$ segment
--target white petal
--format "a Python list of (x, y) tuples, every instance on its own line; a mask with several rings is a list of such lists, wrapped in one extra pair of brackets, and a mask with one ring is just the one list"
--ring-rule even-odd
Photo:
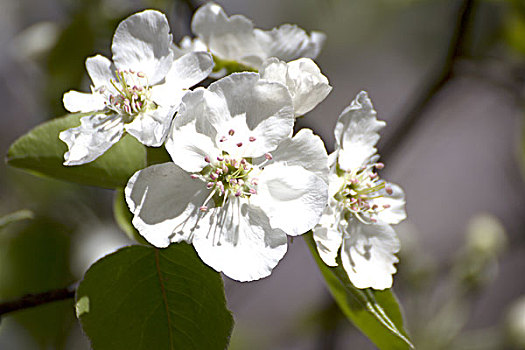
[(282, 141), (276, 150), (271, 153), (273, 157), (273, 162), (285, 164), (290, 166), (295, 165), (301, 166), (305, 169), (314, 173), (328, 183), (328, 175), (329, 171), (328, 164), (328, 156), (323, 141), (309, 129), (302, 129), (292, 138), (287, 138)]
[(180, 42), (179, 45), (182, 51), (186, 53), (191, 52), (206, 51), (208, 50), (206, 45), (203, 41), (198, 38), (191, 38), (188, 36), (184, 36)]
[(103, 86), (110, 86), (110, 81), (114, 76), (114, 68), (111, 61), (107, 58), (101, 55), (95, 55), (97, 56), (90, 57), (86, 59), (86, 69), (92, 81), (94, 88), (97, 88)]
[(341, 258), (343, 266), (349, 277), (351, 282), (358, 288), (371, 288), (383, 290), (392, 287), (392, 275), (397, 271), (394, 265), (398, 260), (394, 253), (399, 251), (400, 244), (395, 232), (389, 225), (373, 224), (364, 224), (355, 220), (348, 227), (348, 233), (349, 237), (344, 237), (341, 253)]
[[(254, 57), (250, 59), (249, 56), (258, 57), (264, 55), (257, 42), (253, 32), (253, 23), (248, 19), (241, 15), (235, 15), (228, 17), (222, 8), (218, 5), (214, 3), (207, 3), (199, 8), (195, 13), (192, 20), (192, 30), (207, 46), (210, 52), (222, 59), (238, 61), (249, 65), (253, 64)], [(260, 63), (261, 59), (255, 61)]]
[[(402, 221), (406, 218), (405, 203), (404, 193), (401, 187), (395, 184), (387, 183), (387, 184), (393, 191), (391, 195), (387, 194), (384, 189), (378, 193), (381, 197), (374, 199), (371, 204), (376, 204), (381, 210), (376, 217), (382, 222), (388, 224), (397, 224)], [(385, 205), (387, 208), (383, 209)]]
[(205, 183), (198, 179), (192, 179), (189, 174), (173, 163), (164, 163), (151, 166), (137, 172), (130, 179), (125, 189), (126, 200), (131, 211), (134, 215), (132, 222), (142, 236), (155, 247), (166, 247), (172, 242), (189, 241), (189, 235), (199, 216), (199, 208), (203, 203), (209, 192), (205, 187)]
[(182, 89), (169, 83), (165, 83), (161, 84), (158, 84), (151, 87), (151, 99), (158, 105), (165, 108), (173, 108), (174, 111), (177, 111), (179, 107), (183, 96), (190, 90)]
[(170, 108), (164, 108), (160, 106), (153, 110), (148, 110), (135, 116), (133, 121), (125, 125), (125, 130), (130, 134), (136, 138), (142, 143), (147, 146), (157, 147), (161, 146), (165, 139), (171, 126), (171, 122), (173, 118), (174, 110)]
[[(223, 136), (227, 140), (221, 143), (221, 148), (233, 156), (256, 157), (260, 156), (275, 149), (280, 142), (291, 134), (294, 122), (293, 107), (290, 94), (285, 86), (281, 84), (260, 79), (259, 75), (255, 73), (234, 73), (210, 85), (208, 90), (218, 96), (218, 98), (224, 99), (228, 110), (228, 115), (222, 118), (215, 118), (210, 121), (217, 132), (216, 139), (216, 145)], [(229, 135), (231, 130), (235, 130), (234, 135)], [(253, 137), (255, 141), (248, 141)]]
[(324, 33), (315, 32), (310, 36), (302, 29), (295, 25), (289, 24), (285, 24), (266, 32), (256, 28), (254, 32), (258, 42), (265, 52), (267, 57), (276, 57), (286, 62), (303, 57), (311, 58), (313, 59), (317, 57), (324, 41)]
[(361, 91), (351, 105), (344, 109), (339, 118), (334, 131), (336, 142), (336, 148), (340, 148), (339, 153), (338, 162), (341, 169), (346, 170), (353, 170), (365, 164), (377, 151), (375, 146), (379, 139), (378, 131), (385, 126), (385, 122), (376, 119), (376, 113), (366, 92)]
[(100, 94), (96, 93), (84, 93), (72, 90), (65, 93), (63, 97), (63, 103), (66, 110), (73, 113), (78, 113), (76, 112), (84, 113), (98, 111), (102, 111), (105, 107), (105, 101), (104, 97)]
[(315, 63), (310, 58), (303, 58), (287, 63), (274, 58), (270, 58), (264, 62), (260, 70), (261, 78), (272, 81), (276, 81), (286, 85), (292, 97), (295, 115), (300, 116), (305, 114), (310, 111), (322, 101), (324, 100), (332, 88), (328, 83), (328, 79), (323, 75)]
[(118, 69), (127, 70), (131, 69), (137, 72), (142, 72), (146, 74), (151, 86), (163, 80), (170, 69), (174, 58), (174, 53), (171, 48), (172, 44), (172, 37), (167, 19), (165, 15), (157, 11), (151, 10), (147, 10), (135, 14), (122, 21), (118, 26), (115, 32), (112, 45), (113, 61)]
[(211, 73), (214, 64), (212, 56), (206, 52), (192, 52), (184, 55), (174, 61), (172, 66), (166, 77), (166, 82), (175, 88), (186, 89), (191, 87), (205, 79)]
[[(166, 141), (166, 148), (175, 164), (179, 165), (180, 167), (189, 172), (199, 172), (209, 164), (205, 159), (207, 157), (211, 160), (215, 160), (218, 156), (222, 154), (215, 146), (214, 142), (210, 136), (207, 136), (213, 132), (206, 130), (212, 128), (205, 118), (192, 118), (183, 108), (176, 117), (174, 123), (173, 127)], [(202, 97), (204, 90), (200, 90), (195, 92), (185, 100), (188, 102), (192, 99), (197, 104), (203, 101), (200, 97)]]
[(324, 211), (320, 222), (313, 230), (313, 238), (316, 243), (317, 249), (322, 260), (329, 266), (337, 266), (336, 258), (340, 247), (341, 247), (343, 235), (342, 232), (339, 232), (335, 223), (335, 217), (336, 213), (329, 204)]
[(193, 244), (198, 254), (204, 262), (219, 272), (223, 272), (226, 276), (239, 281), (252, 281), (268, 276), (287, 251), (287, 241), (286, 234), (278, 229), (272, 229), (265, 214), (260, 209), (255, 208), (240, 200), (231, 197), (223, 208), (215, 208), (210, 210), (205, 218), (199, 222), (199, 228), (194, 232)]
[(294, 82), (291, 92), (293, 100), (295, 113), (298, 116), (303, 115), (315, 108), (319, 103), (325, 99), (332, 89), (328, 82), (328, 80), (321, 72), (317, 65), (310, 58), (302, 58), (288, 63), (288, 72), (289, 80)]
[(167, 75), (163, 84), (156, 85), (152, 87), (152, 99), (158, 104), (166, 107), (170, 106), (177, 109), (184, 95), (189, 91), (187, 89), (205, 79), (211, 72), (213, 68), (213, 58), (209, 53), (203, 52), (193, 52), (186, 54), (174, 61), (173, 65)]
[[(259, 73), (262, 79), (279, 82), (286, 86), (290, 89), (294, 87), (288, 86), (288, 66), (286, 62), (282, 61), (275, 57), (272, 57), (265, 60), (263, 64), (259, 70)], [(293, 81), (290, 82), (293, 84)]]
[(81, 126), (62, 131), (58, 137), (67, 144), (69, 150), (64, 155), (64, 165), (81, 165), (92, 161), (100, 156), (122, 137), (123, 133), (123, 123), (120, 117), (113, 115), (109, 116), (104, 114), (96, 114), (80, 118)]
[(258, 177), (259, 181), (257, 188), (257, 194), (250, 197), (251, 203), (262, 208), (270, 220), (272, 227), (281, 229), (289, 235), (296, 236), (304, 233), (313, 228), (319, 221), (327, 203), (328, 195), (328, 185), (323, 179), (299, 166), (286, 166), (279, 163), (267, 165)]

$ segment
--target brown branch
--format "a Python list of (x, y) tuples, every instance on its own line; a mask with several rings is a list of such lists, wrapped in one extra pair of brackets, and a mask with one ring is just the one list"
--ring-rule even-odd
[(25, 295), (18, 299), (1, 303), (0, 304), (0, 317), (8, 313), (34, 307), (41, 305), (46, 304), (53, 302), (58, 301), (69, 299), (74, 297), (77, 285), (76, 283), (64, 288), (58, 289), (36, 294), (29, 294)]
[(452, 78), (454, 74), (454, 67), (458, 60), (465, 54), (466, 48), (466, 40), (469, 26), (473, 17), (475, 0), (464, 0), (459, 3), (456, 20), (456, 24), (450, 38), (448, 48), (444, 59), (441, 65), (423, 85), (418, 96), (414, 100), (411, 106), (401, 120), (396, 126), (391, 136), (382, 144), (380, 153), (385, 161), (390, 159), (390, 158), (413, 131), (416, 125), (420, 123), (429, 104), (435, 96)]

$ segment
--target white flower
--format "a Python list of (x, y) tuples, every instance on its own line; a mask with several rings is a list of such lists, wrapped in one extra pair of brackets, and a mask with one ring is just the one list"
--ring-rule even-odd
[(384, 168), (383, 164), (378, 162), (379, 157), (375, 146), (379, 138), (378, 131), (385, 126), (384, 122), (376, 119), (376, 113), (366, 93), (361, 91), (352, 103), (340, 115), (335, 130), (336, 145), (334, 153), (330, 155), (331, 171), (329, 182), (329, 201), (320, 223), (314, 230), (314, 236), (320, 256), (328, 266), (337, 266), (336, 258), (340, 248), (342, 264), (352, 283), (358, 288), (386, 289), (392, 286), (392, 275), (396, 270), (394, 265), (398, 260), (394, 253), (399, 252), (399, 241), (394, 230), (390, 225), (398, 223), (406, 218), (404, 194), (400, 187), (380, 179), (376, 170)]
[(310, 58), (301, 58), (287, 63), (276, 58), (269, 58), (263, 64), (260, 70), (261, 78), (282, 83), (283, 85), (287, 86), (293, 101), (295, 116), (302, 116), (316, 107), (319, 103), (323, 101), (330, 92), (332, 88), (329, 84), (328, 80), (321, 72), (318, 66)]
[(294, 121), (291, 97), (284, 85), (260, 79), (257, 73), (235, 73), (212, 84), (206, 89), (200, 88), (185, 95), (165, 146), (174, 163), (166, 163), (149, 167), (136, 173), (129, 181), (125, 191), (128, 204), (134, 216), (133, 224), (148, 241), (158, 247), (166, 247), (172, 242), (187, 241), (192, 243), (202, 260), (208, 265), (234, 279), (241, 281), (250, 281), (268, 276), (287, 250), (287, 235), (297, 236), (313, 228), (319, 220), (326, 205), (328, 193), (328, 158), (322, 141), (309, 130), (302, 130), (291, 138)]
[(289, 61), (304, 57), (315, 59), (318, 55), (325, 40), (325, 35), (319, 32), (312, 32), (310, 36), (302, 29), (295, 25), (287, 24), (282, 25), (269, 31), (254, 29), (252, 21), (241, 15), (235, 15), (228, 17), (222, 8), (217, 4), (210, 2), (200, 7), (195, 13), (192, 20), (192, 30), (201, 42), (205, 44), (213, 55), (225, 61), (235, 61), (253, 68), (259, 69), (266, 58), (275, 57), (285, 61)]
[(72, 113), (87, 113), (91, 115), (81, 118), (81, 126), (61, 132), (59, 138), (68, 145), (69, 150), (65, 155), (65, 165), (78, 165), (90, 162), (101, 155), (122, 137), (125, 131), (132, 135), (145, 145), (157, 147), (162, 145), (169, 130), (174, 112), (178, 109), (182, 97), (187, 89), (207, 77), (212, 70), (213, 62), (212, 56), (205, 52), (195, 52), (183, 55), (173, 43), (166, 17), (158, 11), (148, 10), (130, 16), (120, 23), (115, 32), (112, 45), (113, 62), (99, 54), (86, 60), (86, 68), (92, 81), (91, 93), (72, 91), (65, 93), (63, 100), (65, 108)]

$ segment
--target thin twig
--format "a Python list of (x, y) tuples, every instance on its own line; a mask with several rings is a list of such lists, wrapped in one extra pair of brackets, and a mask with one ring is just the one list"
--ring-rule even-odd
[(25, 295), (18, 299), (1, 303), (0, 304), (0, 317), (8, 313), (34, 307), (41, 305), (46, 304), (53, 302), (58, 301), (69, 299), (74, 297), (77, 285), (76, 283), (64, 288), (58, 289), (36, 294), (29, 294)]
[(380, 154), (384, 160), (390, 159), (396, 152), (402, 144), (412, 132), (417, 124), (423, 119), (424, 113), (431, 101), (435, 96), (452, 78), (454, 74), (454, 67), (457, 62), (464, 54), (466, 50), (466, 39), (468, 32), (469, 25), (472, 19), (474, 11), (475, 0), (465, 0), (458, 4), (458, 8), (456, 24), (451, 36), (445, 58), (442, 63), (424, 84), (420, 91), (419, 96), (415, 98), (413, 103), (399, 123), (396, 124), (393, 133), (382, 145)]

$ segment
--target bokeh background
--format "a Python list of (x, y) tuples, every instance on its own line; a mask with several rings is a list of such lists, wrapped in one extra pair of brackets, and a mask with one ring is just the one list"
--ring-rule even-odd
[[(396, 228), (403, 242), (394, 288), (404, 308), (406, 325), (418, 349), (525, 349), (525, 214), (523, 122), (525, 107), (525, 4), (524, 0), (218, 0), (229, 15), (240, 13), (252, 19), (259, 28), (268, 29), (283, 23), (295, 23), (308, 30), (321, 30), (329, 37), (317, 62), (334, 89), (327, 99), (298, 123), (300, 127), (310, 127), (323, 138), (330, 152), (333, 148), (333, 131), (338, 115), (360, 90), (368, 90), (381, 119), (388, 121), (378, 148), (386, 165), (381, 177), (400, 184), (406, 191), (408, 219)], [(111, 36), (119, 21), (138, 10), (155, 7), (168, 15), (176, 41), (189, 33), (192, 8), (203, 2), (184, 0), (89, 0), (0, 0), (0, 149), (4, 154), (15, 139), (43, 121), (66, 114), (61, 102), (64, 91), (89, 88), (84, 66), (85, 58), (98, 53), (109, 55)], [(0, 172), (0, 216), (15, 212), (27, 219), (5, 226), (0, 219), (0, 300), (8, 300), (26, 294), (64, 287), (78, 280), (93, 261), (130, 242), (113, 220), (111, 191), (40, 178), (1, 165)], [(373, 345), (339, 313), (302, 238), (291, 241), (289, 251), (270, 277), (260, 281), (241, 284), (225, 278), (226, 293), (236, 321), (231, 349), (374, 349)], [(75, 319), (72, 300), (6, 315), (0, 325), (0, 349), (90, 349)]]

